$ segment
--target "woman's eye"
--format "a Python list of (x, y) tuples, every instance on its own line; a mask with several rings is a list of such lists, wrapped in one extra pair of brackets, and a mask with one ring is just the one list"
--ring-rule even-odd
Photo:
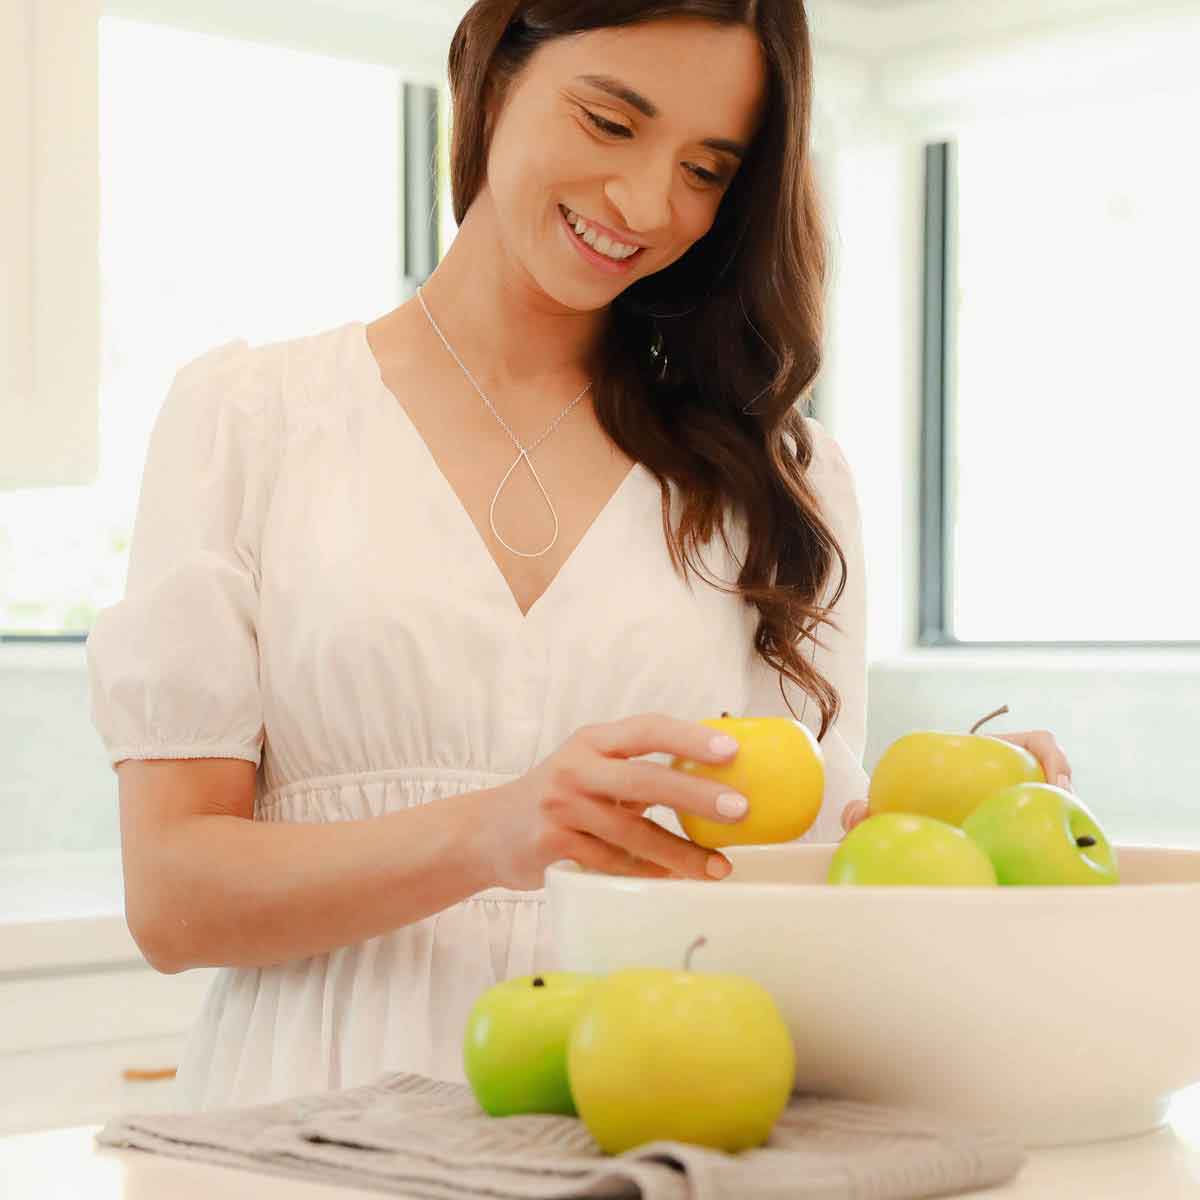
[[(627, 127), (604, 119), (586, 108), (581, 108), (585, 115), (596, 127), (607, 133), (625, 137), (632, 137), (632, 131)], [(706, 184), (714, 185), (722, 183), (725, 177), (706, 170), (691, 164), (687, 164), (689, 172)]]
[(608, 121), (584, 107), (583, 111), (592, 123), (605, 132), (622, 136), (632, 136), (632, 131), (622, 125)]

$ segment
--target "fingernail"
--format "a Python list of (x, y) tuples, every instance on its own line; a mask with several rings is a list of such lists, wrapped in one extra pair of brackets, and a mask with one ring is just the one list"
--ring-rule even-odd
[(712, 754), (722, 756), (727, 756), (739, 750), (739, 744), (736, 739), (727, 735), (718, 735), (711, 739), (709, 747)]
[(746, 798), (736, 793), (721, 793), (716, 802), (717, 811), (724, 816), (731, 818), (740, 818), (747, 812), (749, 804)]
[(1058, 786), (1066, 790), (1072, 790), (1070, 776), (1064, 773), (1060, 773), (1058, 777)]
[(706, 865), (706, 870), (709, 876), (719, 879), (725, 877), (731, 869), (729, 864), (723, 859), (714, 855), (708, 861)]

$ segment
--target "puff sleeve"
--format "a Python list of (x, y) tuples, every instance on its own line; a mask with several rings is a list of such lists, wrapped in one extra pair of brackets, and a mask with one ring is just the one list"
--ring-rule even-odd
[[(813, 440), (814, 452), (808, 476), (821, 501), (823, 517), (832, 529), (846, 559), (847, 575), (844, 590), (832, 612), (841, 632), (824, 622), (816, 632), (823, 646), (811, 644), (810, 662), (841, 694), (841, 711), (821, 742), (826, 771), (824, 803), (815, 823), (800, 841), (835, 842), (842, 838), (841, 813), (848, 803), (868, 796), (869, 777), (862, 764), (866, 738), (867, 708), (866, 615), (867, 578), (861, 513), (853, 473), (838, 442), (814, 418), (804, 417)], [(756, 652), (747, 715), (791, 716), (780, 694), (780, 680), (797, 715), (816, 734), (820, 732), (821, 714), (819, 706), (789, 679), (768, 665)], [(835, 558), (831, 575), (819, 602), (828, 605), (841, 578), (841, 565)]]
[(273, 444), (268, 431), (275, 372), (270, 347), (251, 347), (239, 338), (188, 362), (176, 373), (151, 430), (132, 535), (125, 593), (119, 602), (100, 611), (86, 640), (91, 719), (106, 747), (113, 771), (122, 759), (234, 757), (260, 763), (263, 735), (256, 626), (260, 577), (258, 551)]

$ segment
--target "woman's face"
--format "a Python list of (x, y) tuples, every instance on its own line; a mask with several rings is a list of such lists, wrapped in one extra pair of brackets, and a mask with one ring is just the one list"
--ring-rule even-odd
[[(633, 26), (599, 29), (556, 39), (540, 48), (510, 87), (492, 131), (487, 177), (505, 255), (524, 267), (546, 293), (572, 309), (589, 310), (604, 306), (638, 278), (658, 272), (679, 258), (709, 230), (740, 162), (735, 146), (748, 147), (756, 130), (766, 89), (766, 70), (755, 31), (743, 26), (724, 26), (690, 17), (671, 17)], [(563, 213), (568, 210), (615, 232), (617, 241), (642, 248), (621, 264), (583, 245)]]

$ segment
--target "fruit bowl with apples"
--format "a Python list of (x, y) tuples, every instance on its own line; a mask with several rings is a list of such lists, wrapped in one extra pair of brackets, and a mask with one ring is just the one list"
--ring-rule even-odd
[[(600, 978), (634, 969), (676, 970), (691, 947), (690, 975), (709, 978), (714, 991), (700, 998), (700, 981), (658, 997), (671, 1008), (673, 1055), (702, 1059), (713, 1041), (730, 1037), (704, 1016), (722, 1012), (721, 990), (736, 978), (753, 982), (771, 998), (790, 1035), (795, 1089), (840, 1098), (928, 1109), (1037, 1147), (1133, 1136), (1161, 1126), (1174, 1093), (1200, 1081), (1200, 959), (1191, 946), (1200, 923), (1200, 850), (1111, 842), (1082, 798), (1046, 783), (1032, 754), (1013, 744), (984, 735), (919, 733), (892, 743), (872, 774), (870, 815), (839, 843), (801, 843), (794, 832), (797, 807), (816, 818), (811, 789), (823, 786), (817, 742), (801, 736), (787, 742), (799, 785), (784, 796), (777, 761), (766, 771), (742, 718), (742, 749), (731, 764), (713, 767), (675, 760), (671, 766), (742, 785), (765, 833), (756, 845), (719, 840), (734, 869), (723, 881), (623, 876), (593, 872), (565, 859), (546, 871), (546, 896), (559, 969)], [(631, 1029), (651, 996), (625, 998)], [(752, 1053), (761, 1023), (747, 1021), (739, 1035)], [(769, 840), (772, 808), (789, 837)], [(754, 789), (754, 779), (775, 779), (773, 790)]]

